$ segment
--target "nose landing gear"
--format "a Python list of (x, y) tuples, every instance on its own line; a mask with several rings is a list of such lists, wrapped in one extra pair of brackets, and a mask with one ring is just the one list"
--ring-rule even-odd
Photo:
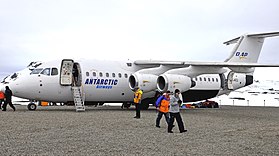
[(36, 104), (32, 103), (29, 103), (27, 107), (29, 111), (30, 110), (32, 111), (36, 110), (37, 107)]

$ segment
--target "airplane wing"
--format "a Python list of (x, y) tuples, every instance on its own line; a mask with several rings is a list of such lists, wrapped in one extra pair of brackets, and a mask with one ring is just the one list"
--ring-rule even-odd
[(138, 60), (134, 62), (137, 65), (150, 65), (157, 66), (155, 65), (173, 66), (182, 67), (195, 66), (199, 66), (204, 67), (204, 66), (216, 68), (217, 67), (243, 67), (247, 68), (258, 67), (279, 67), (279, 64), (260, 64), (256, 63), (258, 60), (259, 55), (265, 38), (277, 36), (279, 36), (279, 32), (270, 32), (266, 33), (260, 33), (246, 34), (235, 38), (225, 42), (223, 43), (227, 45), (237, 43), (228, 59), (227, 59), (223, 62), (207, 62), (175, 61), (171, 61), (149, 60)]
[[(174, 61), (152, 60), (138, 60), (134, 61), (134, 65), (142, 67), (142, 68), (130, 76), (129, 81), (129, 85), (132, 89), (135, 86), (141, 86), (146, 91), (151, 91), (156, 88), (162, 91), (172, 90), (176, 87), (181, 89), (185, 91), (189, 90), (193, 85), (191, 78), (197, 78), (197, 76), (205, 74), (219, 74), (221, 78), (223, 83), (225, 84), (225, 80), (227, 80), (227, 84), (229, 89), (238, 88), (249, 85), (253, 82), (253, 72), (255, 71), (255, 67), (279, 67), (279, 64), (259, 64), (258, 61), (265, 38), (279, 36), (279, 31), (277, 32), (261, 33), (245, 34), (227, 41), (223, 43), (227, 45), (235, 44), (230, 54), (224, 62), (206, 62), (184, 61)], [(238, 82), (240, 83), (234, 82), (234, 74), (243, 80)], [(227, 76), (227, 78), (223, 77)]]
[(137, 60), (133, 62), (135, 63), (133, 64), (140, 65), (179, 65), (183, 66), (184, 64), (184, 62), (182, 61), (170, 61), (154, 60)]
[(201, 74), (220, 74), (224, 73), (228, 71), (226, 68), (228, 68), (234, 72), (239, 73), (253, 73), (254, 71), (254, 67), (279, 67), (279, 64), (263, 64), (253, 63), (233, 62), (201, 62), (171, 61), (140, 60), (138, 60), (134, 62), (137, 65), (143, 65), (162, 66), (167, 66), (172, 68), (172, 70), (170, 70), (166, 73), (173, 74), (180, 74), (187, 75), (191, 77), (194, 77)]
[(164, 66), (173, 65), (177, 65), (182, 67), (193, 66), (199, 66), (216, 67), (279, 67), (279, 64), (267, 64), (251, 63), (247, 63), (229, 62), (204, 62), (186, 61), (169, 61), (151, 60), (138, 60), (134, 61), (134, 64), (139, 65), (166, 65)]

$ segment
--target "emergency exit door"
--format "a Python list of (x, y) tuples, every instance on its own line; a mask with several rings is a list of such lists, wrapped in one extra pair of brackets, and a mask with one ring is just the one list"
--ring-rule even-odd
[(72, 83), (73, 76), (72, 75), (72, 71), (74, 63), (74, 61), (70, 59), (63, 59), (61, 64), (60, 77), (60, 84), (65, 86), (67, 85), (71, 85)]

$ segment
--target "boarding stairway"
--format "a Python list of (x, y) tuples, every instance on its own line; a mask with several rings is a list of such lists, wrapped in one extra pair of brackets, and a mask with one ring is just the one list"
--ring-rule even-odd
[(73, 86), (72, 88), (72, 92), (75, 105), (77, 113), (78, 112), (85, 111), (84, 99), (84, 95), (82, 93), (81, 87)]

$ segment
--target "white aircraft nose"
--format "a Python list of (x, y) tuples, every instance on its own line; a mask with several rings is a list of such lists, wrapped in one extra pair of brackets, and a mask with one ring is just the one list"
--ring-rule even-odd
[(9, 87), (13, 92), (13, 93), (16, 97), (20, 92), (21, 94), (24, 89), (21, 87), (23, 86), (19, 84), (21, 83), (15, 82), (11, 82), (6, 86), (10, 86)]
[(4, 92), (5, 90), (5, 85), (2, 83), (0, 83), (0, 91)]

